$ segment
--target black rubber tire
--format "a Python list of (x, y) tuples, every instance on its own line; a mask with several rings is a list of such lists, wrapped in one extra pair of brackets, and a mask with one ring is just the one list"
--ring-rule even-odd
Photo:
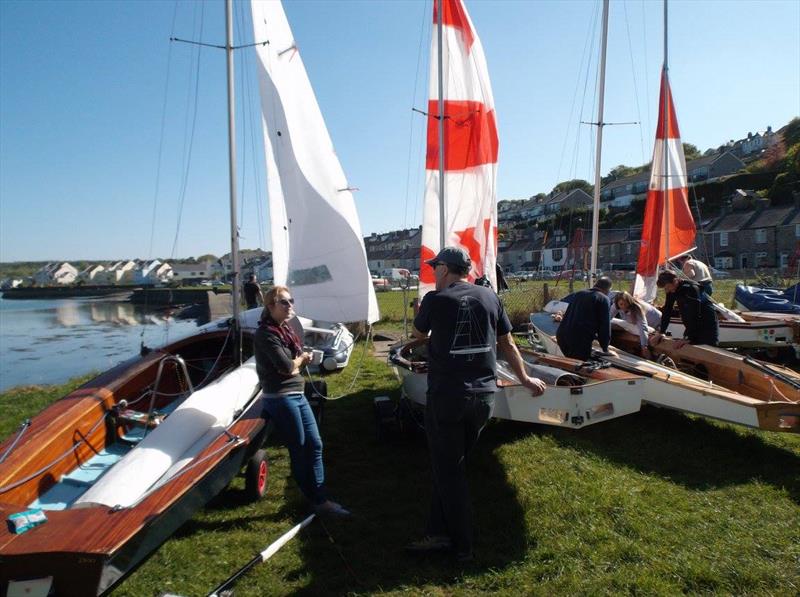
[(269, 463), (265, 449), (258, 449), (251, 457), (248, 461), (245, 472), (245, 493), (248, 501), (257, 501), (267, 492), (269, 477)]

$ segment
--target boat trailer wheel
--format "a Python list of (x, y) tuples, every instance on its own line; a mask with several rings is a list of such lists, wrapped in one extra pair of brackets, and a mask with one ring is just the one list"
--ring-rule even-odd
[(245, 492), (249, 501), (256, 501), (262, 497), (267, 491), (269, 475), (269, 463), (265, 449), (260, 449), (252, 455), (247, 464), (245, 474)]

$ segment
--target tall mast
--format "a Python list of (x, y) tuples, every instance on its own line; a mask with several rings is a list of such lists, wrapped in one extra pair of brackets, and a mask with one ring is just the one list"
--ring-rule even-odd
[(669, 193), (670, 185), (669, 158), (668, 130), (669, 110), (668, 59), (668, 7), (667, 0), (664, 0), (664, 56), (662, 88), (664, 92), (662, 111), (663, 115), (662, 127), (663, 133), (662, 146), (664, 173), (662, 182), (664, 214), (665, 254), (665, 270), (670, 257), (669, 240), (670, 221), (669, 220)]
[(437, 18), (437, 37), (438, 41), (437, 45), (438, 49), (437, 55), (438, 65), (438, 113), (439, 117), (438, 126), (439, 150), (439, 250), (445, 247), (445, 191), (444, 176), (445, 166), (444, 161), (445, 157), (444, 142), (444, 100), (443, 95), (444, 91), (443, 72), (443, 13), (445, 0), (433, 0), (438, 3)]
[(603, 0), (603, 14), (599, 87), (599, 93), (597, 123), (596, 155), (595, 164), (595, 178), (593, 200), (591, 261), (588, 283), (590, 287), (594, 285), (597, 266), (597, 259), (599, 235), (599, 220), (600, 198), (602, 141), (604, 122), (604, 103), (606, 56), (608, 24), (609, 0)]
[(232, 306), (233, 328), (236, 333), (236, 340), (234, 344), (234, 362), (238, 363), (240, 359), (240, 346), (238, 340), (240, 302), (240, 273), (236, 191), (236, 158), (234, 102), (233, 18), (232, 13), (232, 0), (225, 1), (226, 24), (227, 91), (228, 113), (228, 134), (230, 213), (231, 252), (232, 268)]

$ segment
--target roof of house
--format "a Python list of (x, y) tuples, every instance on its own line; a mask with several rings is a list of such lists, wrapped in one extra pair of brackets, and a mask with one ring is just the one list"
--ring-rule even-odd
[(756, 215), (756, 212), (752, 210), (741, 212), (734, 212), (721, 216), (715, 223), (710, 226), (708, 230), (718, 232), (729, 232), (738, 231), (746, 227), (747, 223)]
[(758, 214), (748, 225), (749, 228), (757, 228), (772, 227), (780, 225), (785, 221), (788, 220), (795, 208), (793, 207), (781, 207), (779, 208), (771, 208), (765, 209)]

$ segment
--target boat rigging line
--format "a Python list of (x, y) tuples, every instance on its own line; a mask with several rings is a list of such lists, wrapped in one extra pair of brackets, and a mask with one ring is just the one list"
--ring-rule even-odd
[[(187, 109), (184, 127), (183, 172), (181, 179), (178, 201), (178, 210), (175, 234), (170, 255), (174, 260), (176, 256), (177, 246), (182, 219), (183, 210), (188, 184), (188, 176), (190, 171), (199, 102), (199, 91), (201, 48), (195, 53), (192, 60), (196, 60), (194, 70), (194, 101), (191, 111)], [(204, 6), (201, 2), (200, 13), (199, 35), (202, 37), (204, 17)], [(187, 106), (192, 99), (191, 79), (187, 88)], [(188, 120), (190, 111), (192, 115), (190, 125)]]
[[(408, 229), (408, 208), (410, 192), (410, 182), (412, 157), (414, 134), (414, 124), (415, 120), (413, 116), (414, 109), (413, 107), (416, 100), (418, 89), (420, 66), (423, 56), (428, 56), (423, 50), (423, 42), (427, 28), (428, 19), (426, 17), (428, 9), (426, 3), (421, 3), (423, 11), (422, 24), (420, 28), (420, 36), (418, 46), (418, 52), (411, 103), (412, 107), (412, 113), (409, 119), (409, 140), (406, 177), (405, 192), (403, 228)], [(416, 177), (415, 188), (419, 188), (419, 179), (422, 169), (415, 166)], [(418, 143), (417, 166), (421, 160), (422, 150), (424, 144)], [(414, 201), (414, 207), (412, 221), (416, 221), (416, 209), (418, 201)]]
[[(373, 326), (369, 323), (364, 343), (364, 347), (356, 371), (352, 380), (341, 395), (333, 397), (324, 395), (317, 390), (317, 384), (312, 377), (307, 365), (304, 368), (305, 373), (308, 380), (312, 385), (314, 396), (327, 400), (337, 400), (349, 395), (358, 379), (364, 364), (369, 346), (373, 330)], [(350, 346), (356, 343), (361, 336), (360, 332), (354, 339)]]
[(30, 426), (31, 424), (31, 419), (25, 419), (20, 425), (17, 435), (8, 448), (0, 458), (0, 463), (4, 462), (9, 454), (11, 453), (21, 438)]

